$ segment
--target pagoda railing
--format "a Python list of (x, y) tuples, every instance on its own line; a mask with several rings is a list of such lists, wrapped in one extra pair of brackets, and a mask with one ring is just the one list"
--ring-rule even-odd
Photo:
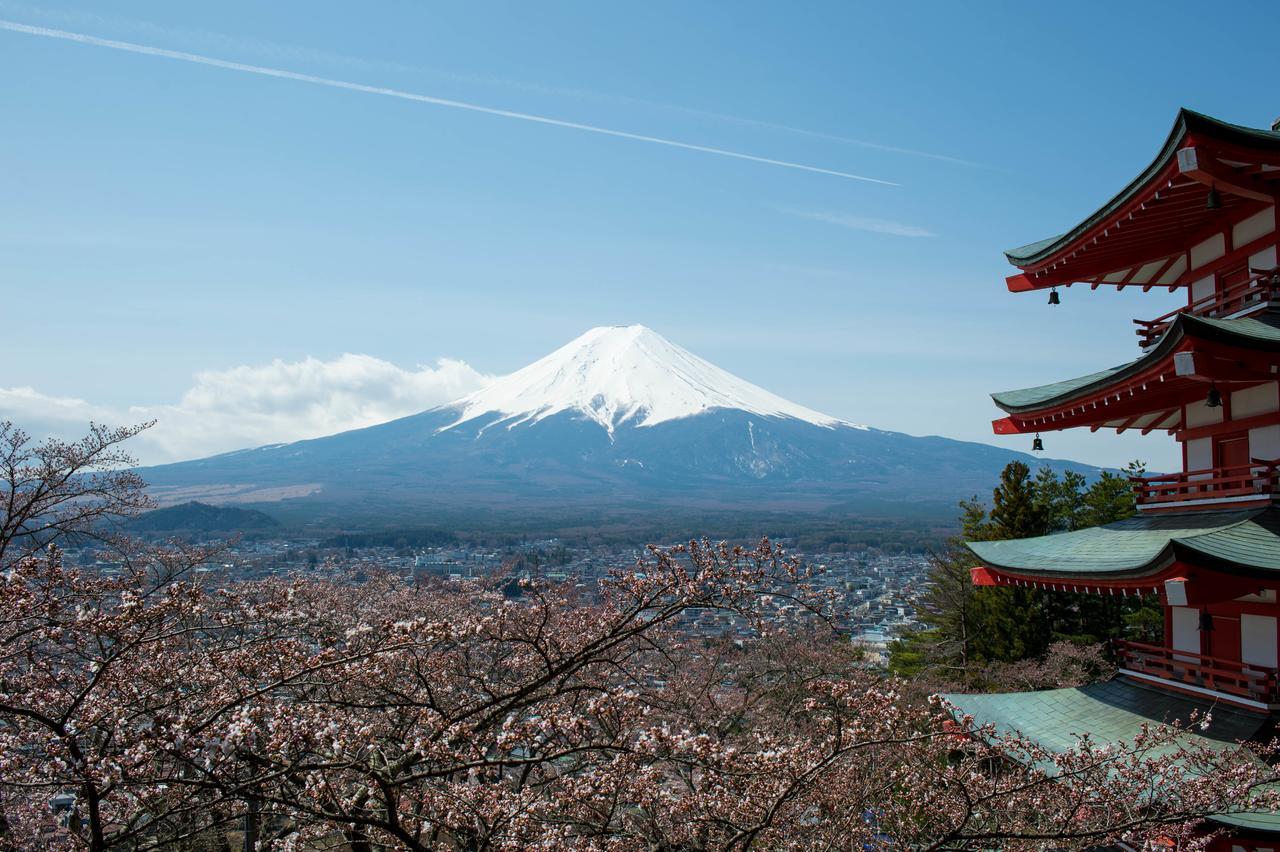
[(1119, 666), (1122, 670), (1150, 676), (1174, 685), (1193, 686), (1266, 704), (1280, 704), (1280, 671), (1276, 668), (1220, 658), (1166, 647), (1117, 639), (1116, 648)]
[(1255, 460), (1247, 464), (1141, 477), (1130, 477), (1138, 506), (1145, 507), (1189, 501), (1220, 500), (1249, 497), (1268, 498), (1280, 493), (1280, 460)]
[(1136, 331), (1142, 348), (1146, 349), (1155, 344), (1180, 313), (1203, 317), (1225, 317), (1242, 315), (1280, 303), (1280, 267), (1268, 270), (1251, 270), (1251, 276), (1244, 281), (1165, 314), (1153, 320), (1132, 320), (1138, 327)]

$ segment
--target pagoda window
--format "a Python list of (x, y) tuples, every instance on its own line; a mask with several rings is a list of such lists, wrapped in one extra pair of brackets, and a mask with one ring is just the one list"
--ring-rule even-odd
[(1241, 617), (1237, 609), (1223, 613), (1213, 613), (1210, 621), (1211, 627), (1203, 642), (1207, 655), (1223, 660), (1234, 661), (1241, 661), (1242, 636)]
[(1226, 436), (1215, 439), (1215, 447), (1216, 467), (1228, 468), (1248, 466), (1251, 459), (1249, 438), (1247, 434), (1238, 434)]
[[(1197, 655), (1201, 654), (1200, 612), (1197, 608), (1174, 606), (1169, 608), (1171, 623), (1170, 646), (1173, 650)], [(1175, 659), (1184, 662), (1198, 662), (1197, 658), (1175, 655)]]
[(1262, 299), (1262, 295), (1260, 291), (1250, 293), (1245, 291), (1251, 275), (1247, 259), (1241, 259), (1222, 268), (1216, 273), (1218, 293), (1242, 293), (1238, 298), (1229, 300), (1222, 311), (1215, 313), (1229, 317), (1238, 311), (1247, 311), (1255, 308)]
[(1246, 613), (1240, 615), (1240, 658), (1244, 663), (1272, 668), (1277, 667), (1279, 642), (1276, 617)]
[(1242, 260), (1221, 269), (1218, 273), (1220, 289), (1224, 289), (1244, 284), (1250, 276), (1247, 260)]
[[(1187, 441), (1185, 445), (1185, 470), (1190, 471), (1206, 471), (1214, 466), (1213, 438), (1201, 438)], [(1209, 474), (1204, 474), (1197, 478), (1206, 478)]]
[(1228, 397), (1232, 420), (1255, 420), (1248, 432), (1250, 457), (1246, 462), (1256, 459), (1268, 460), (1280, 458), (1280, 423), (1262, 421), (1262, 426), (1257, 419), (1270, 415), (1274, 417), (1280, 410), (1280, 387), (1274, 382), (1266, 382), (1231, 393)]

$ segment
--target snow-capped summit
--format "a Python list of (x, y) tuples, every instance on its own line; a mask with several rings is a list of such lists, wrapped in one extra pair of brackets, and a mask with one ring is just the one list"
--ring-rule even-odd
[(826, 427), (853, 425), (791, 402), (731, 374), (680, 347), (643, 325), (596, 327), (543, 358), (445, 407), (459, 410), (459, 417), (445, 430), (490, 413), (509, 427), (541, 420), (562, 412), (580, 413), (610, 432), (623, 423), (642, 428), (719, 409), (734, 409), (762, 416), (788, 418)]

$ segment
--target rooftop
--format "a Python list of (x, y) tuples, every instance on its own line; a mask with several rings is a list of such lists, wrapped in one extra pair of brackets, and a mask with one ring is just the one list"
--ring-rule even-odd
[[(993, 724), (998, 734), (1019, 733), (1052, 751), (1063, 752), (1077, 745), (1079, 735), (1086, 733), (1097, 743), (1118, 743), (1135, 738), (1144, 724), (1186, 723), (1196, 710), (1202, 715), (1212, 709), (1212, 720), (1206, 730), (1183, 734), (1184, 741), (1223, 750), (1234, 748), (1237, 741), (1266, 739), (1273, 734), (1274, 720), (1269, 716), (1233, 710), (1206, 700), (1149, 688), (1122, 678), (1080, 687), (1021, 693), (980, 694), (949, 694), (942, 696), (953, 705), (957, 714), (972, 716), (977, 725)], [(1252, 830), (1280, 833), (1280, 813), (1242, 811), (1213, 817), (1215, 821)]]
[[(1221, 228), (1221, 222), (1241, 220), (1272, 204), (1280, 188), (1280, 172), (1271, 170), (1280, 159), (1280, 132), (1236, 125), (1182, 108), (1156, 158), (1113, 198), (1065, 233), (1005, 251), (1009, 262), (1025, 271), (1008, 279), (1010, 290), (1023, 291), (1076, 282), (1180, 286), (1186, 266), (1177, 267), (1175, 258), (1187, 249), (1186, 237)], [(1220, 193), (1217, 206), (1206, 205), (1206, 194), (1211, 187)]]
[(1255, 351), (1280, 352), (1280, 311), (1269, 310), (1253, 316), (1230, 319), (1203, 317), (1184, 313), (1176, 316), (1156, 345), (1134, 361), (1084, 376), (1029, 388), (993, 393), (992, 398), (998, 407), (1011, 414), (1024, 414), (1062, 406), (1113, 386), (1126, 379), (1137, 379), (1155, 368), (1161, 367), (1187, 338)]
[(1178, 561), (1214, 566), (1228, 573), (1256, 576), (1280, 575), (1280, 508), (1269, 507), (1256, 510), (1158, 514), (1142, 514), (1103, 526), (1033, 538), (967, 542), (968, 548), (989, 568), (1049, 579), (1111, 580), (1149, 578)]

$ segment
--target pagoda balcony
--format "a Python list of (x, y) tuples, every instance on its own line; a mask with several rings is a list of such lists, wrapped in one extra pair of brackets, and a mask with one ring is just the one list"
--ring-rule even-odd
[(1120, 673), (1151, 684), (1198, 694), (1209, 694), (1259, 709), (1268, 709), (1280, 704), (1280, 672), (1276, 668), (1126, 640), (1116, 640), (1115, 647)]
[(1135, 493), (1137, 505), (1140, 511), (1200, 507), (1215, 503), (1248, 504), (1262, 504), (1280, 497), (1280, 460), (1254, 460), (1247, 464), (1219, 467), (1175, 473), (1129, 478)]
[(1235, 318), (1249, 315), (1280, 304), (1280, 267), (1267, 270), (1250, 270), (1250, 275), (1246, 280), (1151, 320), (1132, 320), (1138, 326), (1136, 330), (1141, 348), (1146, 350), (1154, 346), (1179, 314), (1191, 314), (1199, 317), (1222, 318)]

